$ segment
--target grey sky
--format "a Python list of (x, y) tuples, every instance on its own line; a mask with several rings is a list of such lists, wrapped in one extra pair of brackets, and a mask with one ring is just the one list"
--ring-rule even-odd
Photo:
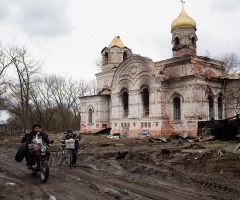
[[(156, 61), (172, 57), (171, 46), (171, 23), (179, 14), (181, 10), (181, 4), (179, 0), (171, 0), (167, 1), (159, 0), (89, 0), (87, 1), (77, 0), (0, 0), (0, 41), (5, 44), (10, 44), (27, 47), (34, 58), (45, 62), (42, 70), (46, 73), (55, 73), (69, 77), (78, 78), (94, 78), (94, 74), (98, 72), (94, 60), (100, 57), (101, 50), (110, 43), (113, 37), (119, 35), (125, 45), (131, 49), (135, 53), (151, 58)], [(186, 0), (185, 7), (187, 14), (193, 18), (197, 22), (198, 48), (198, 55), (205, 55), (208, 50), (213, 57), (233, 52), (239, 55), (240, 49), (239, 40), (240, 30), (239, 26), (240, 12), (240, 0)]]

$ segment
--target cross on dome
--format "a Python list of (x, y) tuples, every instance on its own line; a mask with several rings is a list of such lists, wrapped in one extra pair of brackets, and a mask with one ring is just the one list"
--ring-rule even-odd
[(185, 1), (181, 0), (180, 2), (182, 2), (182, 7), (184, 10), (184, 5)]

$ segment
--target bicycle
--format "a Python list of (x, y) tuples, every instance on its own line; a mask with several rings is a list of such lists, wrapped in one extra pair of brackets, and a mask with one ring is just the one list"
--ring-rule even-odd
[(59, 145), (57, 150), (56, 159), (57, 157), (57, 162), (58, 166), (61, 166), (62, 164), (68, 157), (69, 155), (69, 163), (70, 161), (69, 165), (71, 169), (73, 166), (73, 151), (74, 147), (75, 143), (74, 145), (74, 140), (72, 139), (68, 139), (70, 140), (64, 140), (60, 141), (64, 144)]

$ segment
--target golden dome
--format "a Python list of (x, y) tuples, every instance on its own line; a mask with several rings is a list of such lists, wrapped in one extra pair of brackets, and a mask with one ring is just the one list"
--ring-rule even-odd
[(185, 27), (196, 28), (196, 24), (195, 20), (188, 16), (185, 11), (184, 8), (183, 4), (182, 6), (182, 10), (179, 16), (173, 21), (171, 25), (171, 29), (173, 30), (180, 27)]
[(110, 49), (111, 47), (116, 46), (120, 47), (121, 48), (125, 47), (125, 46), (122, 42), (120, 38), (120, 36), (115, 36), (117, 37), (114, 37), (108, 48)]

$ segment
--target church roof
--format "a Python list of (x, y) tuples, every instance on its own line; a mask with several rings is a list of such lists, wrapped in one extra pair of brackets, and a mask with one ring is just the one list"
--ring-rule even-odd
[(101, 95), (111, 95), (111, 93), (112, 93), (110, 89), (105, 88), (101, 90), (103, 91), (100, 92)]
[(122, 42), (120, 38), (120, 36), (115, 36), (117, 37), (114, 37), (108, 48), (110, 49), (111, 47), (116, 46), (120, 47), (121, 48), (125, 47), (125, 46)]
[(191, 18), (191, 17), (187, 15), (184, 9), (184, 7), (183, 3), (184, 3), (182, 0), (182, 10), (178, 17), (173, 21), (171, 25), (171, 29), (173, 30), (177, 28), (184, 27), (196, 28), (196, 24), (195, 20)]

